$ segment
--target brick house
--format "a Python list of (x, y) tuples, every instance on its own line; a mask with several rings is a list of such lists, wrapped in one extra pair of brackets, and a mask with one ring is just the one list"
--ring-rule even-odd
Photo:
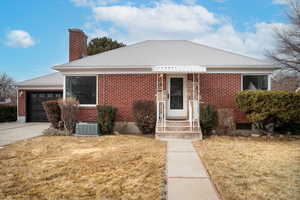
[(246, 122), (245, 115), (237, 110), (234, 100), (235, 92), (248, 89), (260, 89), (267, 90), (271, 88), (270, 76), (275, 68), (270, 64), (260, 60), (187, 41), (179, 40), (149, 40), (91, 56), (87, 56), (87, 38), (83, 31), (76, 29), (69, 29), (69, 62), (65, 64), (54, 66), (55, 73), (18, 83), (18, 120), (23, 122), (32, 121), (47, 121), (40, 102), (45, 100), (71, 96), (77, 97), (81, 103), (78, 121), (92, 122), (97, 120), (96, 105), (101, 104), (113, 105), (118, 108), (117, 119), (117, 128), (136, 133), (137, 129), (133, 121), (132, 104), (135, 100), (145, 99), (157, 101), (157, 133), (168, 132), (172, 130), (171, 124), (183, 127), (186, 132), (199, 133), (199, 103), (212, 104), (219, 108), (230, 108), (234, 110), (235, 119), (237, 123)]

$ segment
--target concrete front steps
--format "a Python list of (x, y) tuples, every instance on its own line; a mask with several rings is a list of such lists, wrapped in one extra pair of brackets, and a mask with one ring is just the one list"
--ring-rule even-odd
[(202, 140), (202, 134), (200, 126), (199, 129), (194, 122), (194, 126), (193, 130), (191, 129), (190, 122), (186, 120), (167, 120), (165, 123), (165, 128), (163, 128), (163, 123), (159, 122), (157, 123), (156, 128), (156, 138), (159, 139), (198, 139)]

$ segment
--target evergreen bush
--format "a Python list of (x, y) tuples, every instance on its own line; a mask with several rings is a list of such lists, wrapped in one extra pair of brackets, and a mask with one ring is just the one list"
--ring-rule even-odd
[(0, 105), (0, 122), (7, 122), (16, 121), (17, 119), (17, 107), (14, 105)]
[(109, 105), (99, 105), (97, 106), (98, 116), (98, 122), (101, 134), (113, 134), (115, 123), (115, 119), (117, 110), (118, 109), (114, 107)]
[(284, 124), (296, 124), (300, 123), (300, 93), (285, 91), (260, 91), (243, 91), (236, 94), (236, 101), (237, 105), (241, 111), (245, 112), (249, 121), (255, 124), (259, 129), (268, 130), (268, 126), (272, 123), (274, 128), (281, 126)]
[(209, 135), (214, 128), (216, 128), (218, 119), (217, 115), (217, 111), (215, 109), (213, 105), (201, 105), (200, 112), (200, 122), (201, 128), (203, 132), (204, 135)]

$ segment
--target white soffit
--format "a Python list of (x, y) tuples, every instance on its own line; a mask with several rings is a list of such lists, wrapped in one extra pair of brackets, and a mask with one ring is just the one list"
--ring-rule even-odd
[(170, 73), (197, 73), (206, 72), (206, 67), (200, 66), (155, 66), (151, 68), (153, 72)]

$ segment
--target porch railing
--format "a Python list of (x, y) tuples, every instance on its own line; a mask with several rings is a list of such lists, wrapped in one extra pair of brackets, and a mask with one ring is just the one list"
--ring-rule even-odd
[(164, 132), (166, 127), (166, 118), (167, 114), (166, 101), (158, 101), (157, 104), (157, 124), (156, 128), (157, 130), (159, 129), (163, 129), (161, 130), (160, 131)]
[(198, 100), (189, 100), (189, 116), (190, 130), (193, 131), (197, 131), (195, 130), (199, 131), (200, 129), (200, 104)]

